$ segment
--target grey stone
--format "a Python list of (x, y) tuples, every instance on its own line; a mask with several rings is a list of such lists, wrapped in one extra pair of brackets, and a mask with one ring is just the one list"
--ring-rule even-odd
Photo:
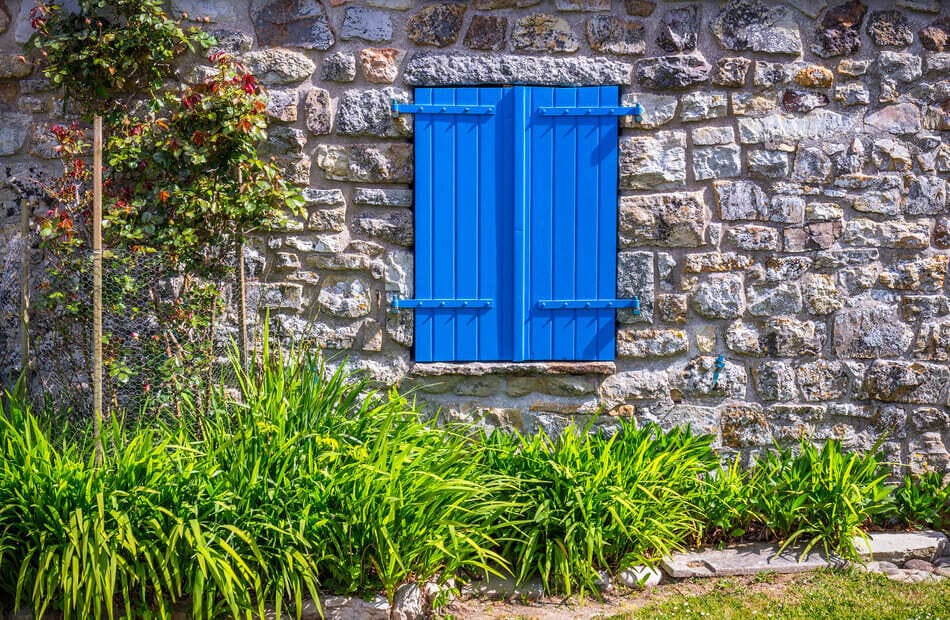
[(922, 76), (922, 65), (921, 56), (907, 52), (882, 51), (878, 54), (877, 61), (878, 72), (884, 77), (906, 83), (913, 82)]
[(789, 317), (778, 317), (768, 319), (765, 323), (763, 330), (763, 344), (769, 356), (786, 357), (814, 356), (819, 354), (823, 348), (826, 334), (824, 324), (810, 321), (803, 321)]
[(940, 532), (929, 530), (915, 532), (877, 532), (869, 535), (871, 541), (867, 543), (860, 539), (855, 539), (854, 544), (856, 550), (864, 557), (872, 557), (877, 560), (896, 562), (904, 562), (910, 559), (915, 558), (932, 561), (948, 549), (948, 541), (946, 536)]
[(748, 313), (754, 316), (770, 316), (788, 314), (795, 314), (802, 311), (803, 300), (799, 285), (794, 283), (782, 283), (774, 286), (758, 286), (754, 285), (747, 288), (746, 294), (748, 301)]
[(520, 18), (515, 23), (511, 36), (512, 49), (524, 51), (547, 52), (563, 52), (568, 53), (576, 51), (579, 47), (579, 42), (570, 23), (565, 19), (556, 15), (537, 13)]
[(609, 53), (619, 55), (642, 55), (646, 49), (646, 43), (644, 37), (644, 27), (641, 22), (634, 20), (624, 20), (613, 16), (599, 15), (588, 19), (586, 29), (587, 41), (594, 52)]
[(737, 274), (714, 274), (700, 284), (692, 298), (692, 306), (697, 313), (705, 318), (716, 319), (728, 319), (741, 317), (745, 309), (745, 297), (742, 276)]
[(624, 248), (634, 248), (644, 245), (663, 247), (697, 247), (703, 245), (706, 227), (706, 211), (703, 191), (637, 196), (623, 196), (620, 200), (619, 233), (620, 246)]
[(914, 38), (913, 33), (905, 16), (901, 11), (893, 10), (874, 11), (869, 14), (866, 31), (877, 46), (896, 46), (901, 47), (913, 44)]
[(788, 177), (790, 173), (789, 157), (786, 152), (758, 149), (747, 152), (747, 162), (749, 173), (752, 175), (767, 179), (784, 178)]
[(370, 42), (382, 42), (391, 41), (393, 34), (392, 23), (390, 15), (387, 11), (357, 7), (345, 7), (342, 24), (340, 31), (340, 38), (344, 40), (359, 39)]
[(921, 404), (942, 404), (945, 400), (944, 392), (950, 377), (950, 370), (944, 365), (892, 360), (877, 360), (868, 367), (865, 377), (864, 388), (869, 398), (885, 402)]
[(606, 378), (600, 385), (599, 394), (606, 407), (612, 408), (631, 401), (664, 399), (669, 396), (670, 387), (667, 373), (663, 371), (638, 370), (618, 373)]
[(843, 364), (837, 361), (818, 360), (799, 366), (796, 372), (803, 400), (820, 402), (837, 399), (848, 396), (849, 376)]
[(620, 141), (620, 184), (622, 188), (637, 189), (664, 189), (685, 186), (686, 172), (686, 139), (684, 131), (662, 131), (648, 135), (625, 137)]
[[(171, 5), (172, 14), (188, 13), (192, 18), (207, 17), (213, 22), (226, 22), (235, 23), (240, 21), (240, 13), (238, 7), (232, 3), (225, 0), (172, 0)], [(64, 3), (64, 8), (72, 13), (80, 13), (73, 7), (71, 2)], [(31, 2), (23, 2), (23, 7), (29, 10)]]
[(853, 134), (859, 120), (853, 116), (822, 109), (817, 109), (803, 116), (792, 117), (784, 115), (774, 114), (759, 118), (751, 118), (743, 117), (738, 119), (738, 124), (740, 143), (749, 144), (778, 141), (819, 140), (826, 141), (838, 136)]
[(828, 181), (832, 171), (832, 165), (830, 157), (819, 147), (799, 147), (796, 154), (793, 171), (792, 180), (807, 183), (824, 183)]
[(328, 179), (345, 181), (383, 183), (411, 183), (412, 177), (411, 144), (348, 144), (330, 145), (322, 144), (317, 147), (317, 165), (321, 168)]
[(397, 588), (394, 598), (390, 618), (392, 620), (420, 620), (425, 617), (426, 607), (426, 596), (422, 589), (416, 583), (406, 583)]
[(818, 56), (824, 58), (843, 55), (850, 55), (858, 51), (861, 45), (861, 37), (860, 30), (867, 7), (859, 0), (850, 0), (832, 7), (824, 15), (816, 30), (815, 41), (811, 49)]
[(870, 94), (866, 85), (860, 82), (850, 82), (837, 85), (835, 89), (835, 100), (845, 106), (869, 105), (870, 101)]
[(370, 287), (365, 281), (359, 278), (333, 276), (325, 278), (321, 284), (320, 292), (317, 301), (321, 311), (333, 316), (343, 318), (356, 318), (368, 315), (371, 309)]
[(12, 113), (0, 113), (0, 156), (12, 155), (19, 151), (23, 146), (29, 133), (31, 124), (31, 115)]
[(773, 92), (768, 92), (761, 94), (746, 92), (736, 92), (731, 94), (732, 110), (733, 114), (737, 116), (744, 116), (761, 117), (775, 112), (778, 108), (777, 95)]
[(320, 603), (326, 620), (390, 620), (390, 606), (385, 597), (378, 596), (369, 601), (358, 597), (340, 596), (320, 596)]
[(766, 281), (773, 282), (781, 282), (785, 281), (796, 280), (811, 268), (814, 263), (810, 258), (799, 256), (778, 256), (772, 255), (767, 258), (765, 262), (766, 271), (765, 276)]
[(276, 121), (292, 123), (296, 123), (299, 103), (299, 96), (297, 90), (271, 89), (268, 92), (267, 114)]
[(544, 595), (544, 585), (539, 577), (530, 578), (524, 583), (519, 584), (514, 577), (499, 577), (491, 574), (484, 580), (472, 582), (471, 586), (474, 594), (492, 600), (506, 600), (510, 599), (532, 601), (539, 601)]
[(627, 14), (643, 17), (651, 16), (656, 6), (656, 2), (651, 0), (625, 0), (624, 4), (626, 8)]
[(465, 4), (455, 3), (425, 5), (409, 19), (406, 25), (406, 32), (410, 41), (416, 45), (445, 47), (456, 42), (460, 33), (466, 9)]
[(938, 292), (942, 289), (945, 282), (949, 257), (945, 255), (937, 255), (929, 257), (921, 257), (904, 261), (895, 261), (879, 274), (879, 282), (883, 287), (895, 290)]
[(338, 189), (325, 189), (305, 188), (303, 191), (303, 197), (308, 206), (336, 206), (345, 204), (345, 199), (342, 191)]
[(792, 401), (798, 396), (795, 387), (795, 375), (788, 363), (777, 361), (765, 361), (755, 366), (752, 372), (755, 382), (756, 391), (761, 399), (765, 401)]
[(711, 65), (699, 54), (692, 55), (679, 55), (649, 58), (638, 61), (636, 65), (636, 75), (638, 83), (643, 87), (653, 90), (674, 90), (685, 89), (709, 81), (712, 70)]
[(805, 113), (829, 105), (829, 100), (826, 94), (799, 89), (792, 88), (784, 91), (782, 98), (782, 108), (788, 112), (799, 113)]
[(666, 573), (677, 579), (700, 577), (717, 577), (760, 574), (765, 573), (793, 574), (813, 571), (829, 567), (829, 562), (815, 551), (803, 557), (801, 548), (789, 548), (779, 554), (777, 545), (761, 543), (745, 543), (721, 549), (712, 548), (694, 552), (675, 553), (661, 561), (661, 566)]
[(678, 105), (678, 99), (674, 96), (646, 93), (629, 93), (623, 95), (621, 105), (628, 106), (639, 103), (643, 106), (644, 112), (642, 119), (638, 124), (628, 117), (623, 117), (622, 126), (627, 127), (635, 127), (645, 129), (652, 129), (664, 125), (674, 119)]
[(892, 221), (878, 222), (862, 218), (853, 220), (847, 222), (844, 231), (843, 239), (845, 243), (856, 246), (878, 247), (912, 249), (925, 249), (929, 244), (930, 231), (928, 223), (923, 221)]
[(720, 145), (725, 145), (735, 143), (735, 134), (734, 129), (730, 126), (717, 127), (715, 126), (703, 126), (691, 130), (691, 137), (693, 144), (697, 146)]
[(297, 52), (279, 49), (266, 49), (245, 54), (242, 59), (249, 72), (255, 75), (263, 83), (267, 85), (292, 84), (309, 78), (315, 70), (315, 65), (309, 58)]
[(370, 89), (348, 90), (341, 95), (337, 115), (337, 132), (341, 135), (356, 135), (386, 137), (402, 137), (412, 134), (411, 115), (404, 115), (394, 118), (391, 113), (391, 100), (406, 103), (410, 96), (404, 91), (391, 88), (377, 90)]
[(0, 79), (20, 79), (28, 77), (33, 72), (33, 64), (23, 54), (9, 53), (0, 54)]
[(412, 207), (413, 203), (413, 190), (393, 189), (357, 188), (353, 190), (353, 200), (354, 204), (361, 205), (383, 207)]
[(336, 52), (326, 56), (323, 62), (321, 74), (321, 79), (326, 81), (339, 82), (352, 82), (356, 76), (356, 59), (353, 54), (346, 52)]
[(753, 74), (753, 86), (766, 88), (782, 86), (788, 83), (792, 77), (793, 66), (782, 63), (772, 62), (757, 60), (754, 65)]
[(600, 58), (562, 58), (503, 55), (492, 55), (484, 56), (417, 53), (412, 55), (406, 66), (403, 77), (405, 84), (416, 86), (468, 85), (473, 83), (486, 84), (583, 85), (598, 85), (616, 83), (629, 83), (631, 68), (629, 64)]
[(307, 49), (326, 50), (333, 46), (335, 39), (330, 27), (326, 12), (321, 3), (310, 0), (255, 0), (251, 7), (251, 13), (259, 43), (263, 47), (297, 47)]
[(306, 124), (309, 131), (315, 135), (326, 135), (330, 133), (332, 122), (330, 103), (330, 99), (328, 91), (318, 88), (312, 88), (308, 90), (304, 103)]
[(721, 219), (726, 220), (761, 219), (767, 219), (769, 211), (768, 201), (767, 197), (760, 187), (753, 182), (739, 180), (741, 181), (713, 181), (714, 192)]
[(906, 213), (913, 215), (934, 215), (946, 212), (948, 191), (946, 181), (936, 175), (920, 175), (912, 178), (904, 207)]
[(743, 57), (728, 57), (722, 58), (717, 61), (716, 71), (712, 79), (713, 84), (721, 86), (738, 88), (744, 86), (749, 68), (752, 62), (751, 60)]
[(765, 3), (758, 0), (730, 0), (713, 20), (709, 27), (725, 49), (731, 50), (786, 54), (800, 54), (803, 50), (797, 22), (783, 5)]
[(691, 398), (742, 398), (746, 395), (747, 377), (743, 365), (724, 360), (724, 366), (716, 377), (716, 357), (702, 356), (689, 360), (681, 372), (679, 378), (681, 392)]
[(651, 587), (662, 583), (663, 572), (658, 568), (639, 565), (624, 569), (617, 575), (617, 579), (628, 588), (638, 588)]
[(740, 225), (736, 226), (732, 226), (728, 229), (727, 238), (731, 244), (740, 250), (749, 252), (754, 251), (776, 251), (778, 248), (779, 237), (777, 231), (773, 228), (754, 225)]
[(896, 308), (881, 303), (865, 302), (853, 307), (840, 310), (834, 317), (833, 326), (833, 346), (835, 354), (840, 358), (872, 359), (882, 357), (897, 357), (906, 352), (913, 341), (913, 329), (901, 322)]
[(697, 148), (693, 150), (693, 172), (696, 180), (717, 179), (739, 176), (741, 171), (741, 148), (737, 145), (728, 145), (703, 148)]
[(754, 356), (763, 356), (766, 351), (761, 335), (754, 327), (744, 323), (740, 320), (735, 320), (726, 331), (725, 338), (726, 345), (729, 350), (743, 355)]
[(635, 330), (620, 329), (617, 334), (617, 353), (619, 357), (640, 359), (680, 355), (688, 351), (688, 336), (684, 331), (663, 329)]
[(680, 116), (682, 121), (696, 121), (724, 117), (727, 113), (728, 99), (725, 92), (697, 92), (684, 95), (680, 101)]
[(611, 7), (611, 0), (555, 0), (555, 7), (560, 11), (579, 11), (588, 12), (609, 11)]
[(376, 240), (384, 241), (406, 247), (412, 247), (414, 240), (414, 233), (412, 212), (408, 210), (391, 210), (381, 215), (364, 213), (354, 217), (351, 227), (354, 232), (371, 237)]
[(11, 22), (11, 18), (8, 10), (5, 1), (0, 3), (0, 34), (3, 34), (8, 28)]
[(802, 282), (803, 295), (809, 312), (821, 316), (830, 314), (840, 309), (844, 305), (841, 293), (835, 284), (832, 275), (811, 273), (807, 275)]
[(216, 40), (216, 44), (209, 49), (209, 54), (213, 54), (217, 52), (222, 52), (233, 55), (236, 55), (250, 51), (253, 47), (254, 41), (254, 37), (250, 34), (244, 31), (219, 28), (210, 31), (210, 33)]
[(768, 445), (772, 440), (770, 426), (761, 406), (756, 403), (729, 403), (720, 407), (720, 433), (723, 445), (735, 449)]
[(498, 51), (504, 49), (506, 42), (506, 37), (508, 25), (507, 17), (480, 15), (474, 15), (464, 38), (464, 45), (471, 49), (491, 51)]
[(899, 135), (917, 133), (922, 129), (920, 109), (912, 103), (901, 103), (886, 107), (866, 117), (864, 122), (870, 130), (884, 131)]
[(638, 318), (630, 314), (627, 318), (621, 315), (621, 319), (628, 318), (627, 322), (641, 321), (652, 322), (654, 301), (654, 289), (655, 285), (654, 272), (654, 257), (652, 252), (620, 251), (617, 257), (617, 293), (620, 298), (627, 298), (638, 297), (641, 302), (641, 314)]
[(732, 252), (719, 252), (693, 253), (689, 254), (685, 257), (683, 274), (705, 273), (739, 271), (750, 267), (754, 262), (754, 258)]
[(666, 52), (681, 52), (694, 50), (697, 46), (700, 22), (700, 12), (697, 4), (682, 7), (669, 9), (664, 15), (659, 28), (656, 39), (658, 46)]

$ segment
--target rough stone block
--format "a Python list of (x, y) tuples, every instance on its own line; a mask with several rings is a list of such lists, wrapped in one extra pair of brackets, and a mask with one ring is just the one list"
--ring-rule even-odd
[(641, 196), (622, 196), (620, 202), (619, 231), (621, 247), (631, 248), (647, 245), (663, 247), (697, 247), (703, 245), (706, 227), (706, 213), (704, 191), (682, 192)]
[(662, 131), (647, 135), (621, 138), (620, 147), (620, 185), (625, 188), (634, 189), (670, 189), (685, 185), (686, 173), (686, 136), (684, 132), (674, 131)]

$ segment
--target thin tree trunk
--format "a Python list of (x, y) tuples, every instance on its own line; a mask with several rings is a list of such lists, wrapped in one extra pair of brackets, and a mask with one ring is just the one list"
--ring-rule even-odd
[(102, 437), (103, 416), (103, 315), (102, 282), (103, 278), (102, 227), (102, 160), (103, 140), (102, 117), (97, 115), (94, 120), (94, 164), (93, 187), (93, 228), (92, 233), (93, 263), (93, 400), (96, 461), (102, 463), (104, 456)]

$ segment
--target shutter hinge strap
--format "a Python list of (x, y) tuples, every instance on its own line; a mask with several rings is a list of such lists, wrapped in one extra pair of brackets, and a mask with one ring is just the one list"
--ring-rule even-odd
[(641, 311), (641, 305), (638, 297), (634, 297), (630, 299), (592, 299), (570, 300), (538, 300), (537, 305), (540, 309), (549, 310), (572, 309), (622, 309), (627, 308), (632, 309), (633, 315), (639, 315)]
[(399, 103), (394, 98), (391, 102), (391, 114), (394, 118), (402, 114), (453, 114), (476, 115), (495, 115), (495, 105), (473, 105), (461, 104), (457, 105), (449, 104), (417, 104)]
[(543, 116), (632, 116), (635, 122), (642, 122), (644, 110), (643, 105), (636, 103), (631, 106), (544, 106), (537, 108), (538, 113)]
[(491, 308), (493, 304), (492, 299), (404, 299), (394, 295), (391, 301), (392, 309), (482, 309)]

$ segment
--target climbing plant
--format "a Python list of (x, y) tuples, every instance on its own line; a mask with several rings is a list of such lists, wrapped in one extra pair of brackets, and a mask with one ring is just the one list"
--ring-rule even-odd
[[(220, 284), (232, 275), (236, 246), (250, 230), (280, 225), (287, 213), (297, 213), (304, 203), (298, 190), (286, 182), (277, 164), (258, 155), (258, 148), (267, 137), (267, 93), (238, 61), (223, 53), (212, 54), (207, 78), (191, 85), (174, 81), (176, 58), (188, 50), (207, 49), (214, 41), (208, 34), (167, 14), (158, 0), (120, 0), (116, 2), (80, 1), (78, 14), (53, 4), (38, 4), (31, 13), (36, 33), (30, 43), (42, 58), (43, 73), (85, 114), (104, 116), (106, 128), (102, 238), (106, 249), (103, 304), (110, 317), (103, 339), (104, 359), (112, 386), (130, 386), (131, 392), (151, 402), (173, 404), (180, 413), (179, 393), (196, 391), (207, 381), (214, 358), (215, 319), (223, 310)], [(77, 123), (52, 127), (63, 166), (61, 176), (44, 184), (51, 207), (36, 220), (46, 259), (41, 285), (46, 310), (67, 320), (82, 320), (89, 315), (89, 263), (92, 187), (89, 140), (85, 126)]]

